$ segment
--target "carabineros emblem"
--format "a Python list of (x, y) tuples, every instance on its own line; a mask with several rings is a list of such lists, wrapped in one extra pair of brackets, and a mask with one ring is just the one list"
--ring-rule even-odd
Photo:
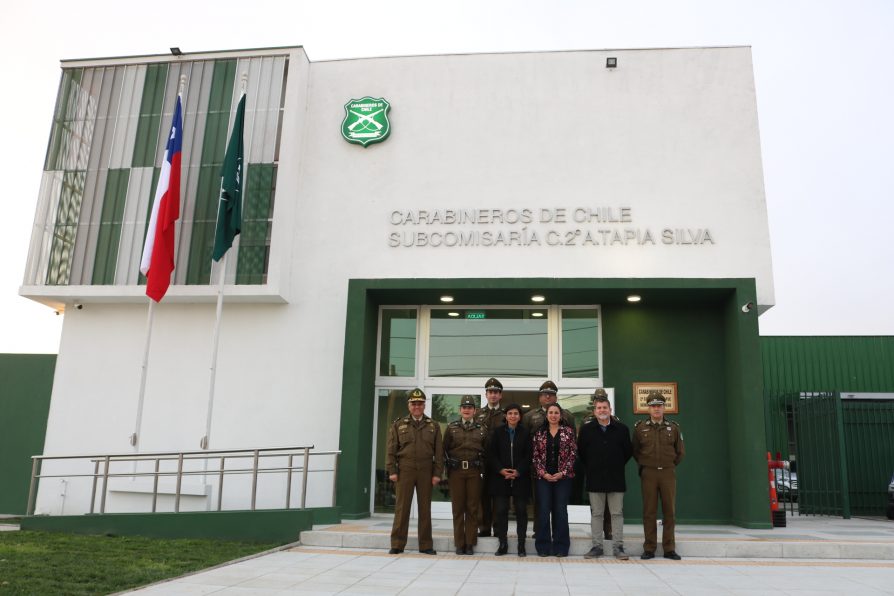
[(383, 141), (389, 136), (391, 128), (388, 113), (390, 109), (390, 103), (382, 98), (374, 98), (366, 96), (360, 99), (352, 99), (345, 104), (345, 117), (342, 123), (342, 136), (349, 142), (366, 146)]

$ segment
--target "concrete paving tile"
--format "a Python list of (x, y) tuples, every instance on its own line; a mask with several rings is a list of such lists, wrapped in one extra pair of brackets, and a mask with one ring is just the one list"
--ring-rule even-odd
[(395, 588), (404, 588), (414, 581), (414, 578), (391, 578), (389, 579), (376, 577), (374, 578), (368, 578), (361, 581), (353, 586), (369, 586), (377, 588), (382, 587), (386, 587), (390, 588), (394, 591)]
[(339, 590), (304, 589), (297, 587), (295, 588), (291, 588), (275, 593), (275, 596), (333, 596), (341, 591)]
[(515, 594), (518, 595), (524, 595), (526, 594), (544, 596), (544, 595), (555, 596), (565, 594), (570, 594), (570, 593), (567, 587), (560, 585), (553, 584), (549, 591), (544, 592), (542, 586), (516, 585)]
[(226, 573), (218, 571), (213, 571), (186, 576), (176, 581), (180, 582), (192, 584), (210, 585), (222, 587), (236, 585), (243, 582), (260, 576), (260, 573)]
[(570, 596), (593, 596), (596, 592), (600, 596), (616, 596), (623, 595), (624, 591), (619, 587), (607, 587), (600, 585), (597, 587), (591, 586), (584, 587), (578, 586), (573, 586), (569, 587), (569, 592)]
[(187, 584), (176, 581), (158, 584), (150, 587), (142, 588), (129, 592), (139, 596), (148, 595), (159, 595), (182, 596), (200, 595), (209, 594), (221, 590), (221, 586), (197, 584)]
[(430, 586), (420, 587), (412, 585), (399, 592), (400, 596), (453, 596), (458, 592), (459, 588), (451, 588)]
[(340, 594), (363, 595), (374, 595), (378, 596), (385, 595), (393, 595), (400, 590), (393, 587), (375, 586), (355, 586), (350, 587), (339, 593)]
[(283, 589), (288, 588), (301, 582), (303, 580), (298, 580), (292, 577), (287, 578), (277, 577), (271, 577), (269, 575), (251, 579), (241, 583), (236, 587), (248, 588)]
[(515, 592), (515, 586), (484, 584), (467, 583), (456, 593), (461, 596), (479, 596), (483, 595), (492, 596), (512, 596)]
[(278, 592), (278, 589), (250, 588), (244, 588), (236, 586), (230, 586), (213, 593), (216, 595), (227, 596), (272, 596)]

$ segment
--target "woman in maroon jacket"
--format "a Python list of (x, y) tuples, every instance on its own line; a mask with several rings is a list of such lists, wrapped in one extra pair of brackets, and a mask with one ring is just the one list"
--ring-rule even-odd
[(574, 429), (566, 424), (561, 418), (562, 410), (558, 404), (550, 404), (546, 412), (546, 423), (535, 433), (532, 443), (532, 459), (536, 480), (535, 488), (538, 508), (537, 533), (535, 543), (535, 547), (539, 556), (544, 557), (552, 555), (559, 557), (567, 557), (570, 546), (570, 540), (567, 508), (571, 495), (577, 446)]
[(508, 552), (508, 542), (507, 538), (508, 524), (509, 498), (513, 499), (514, 510), (516, 518), (518, 541), (518, 556), (522, 557), (526, 556), (525, 540), (528, 522), (527, 507), (531, 492), (530, 479), (530, 440), (528, 432), (520, 423), (522, 416), (519, 404), (512, 404), (505, 408), (505, 424), (497, 428), (492, 434), (488, 452), (488, 465), (490, 471), (487, 490), (494, 499), (494, 525), (500, 546), (494, 555), (501, 556)]

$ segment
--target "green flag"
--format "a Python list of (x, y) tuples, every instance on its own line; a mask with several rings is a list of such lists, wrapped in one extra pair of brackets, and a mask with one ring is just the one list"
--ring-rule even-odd
[(238, 105), (231, 137), (229, 141), (221, 172), (222, 177), (215, 238), (212, 257), (215, 261), (219, 261), (231, 246), (236, 235), (240, 234), (242, 219), (243, 141), (244, 115), (246, 96), (243, 94)]

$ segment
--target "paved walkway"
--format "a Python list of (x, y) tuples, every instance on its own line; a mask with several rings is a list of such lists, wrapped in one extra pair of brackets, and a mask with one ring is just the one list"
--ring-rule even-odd
[[(636, 558), (624, 562), (609, 558), (587, 560), (577, 556), (564, 559), (479, 554), (461, 557), (444, 550), (434, 557), (410, 552), (395, 557), (378, 548), (340, 548), (299, 545), (137, 590), (136, 595), (157, 594), (273, 595), (302, 594), (488, 595), (531, 594), (550, 596), (557, 594), (612, 595), (616, 594), (681, 595), (768, 595), (847, 594), (851, 596), (894, 594), (894, 561), (869, 558), (855, 559), (809, 559), (686, 557), (678, 563), (660, 558), (644, 562)], [(794, 518), (785, 529), (760, 531), (724, 526), (678, 526), (678, 545), (689, 536), (723, 536), (770, 543), (811, 542), (818, 546), (851, 542), (866, 545), (894, 545), (894, 523), (883, 520)], [(388, 518), (376, 517), (319, 529), (341, 534), (351, 526), (361, 535), (379, 532), (383, 524), (390, 528)], [(446, 522), (436, 522), (436, 534), (444, 532)], [(635, 528), (630, 526), (629, 539), (640, 540), (634, 533)]]
[[(849, 519), (800, 516), (788, 516), (786, 527), (763, 530), (748, 529), (729, 525), (678, 525), (676, 529), (676, 551), (685, 557), (727, 558), (864, 559), (894, 560), (894, 522), (883, 519)], [(322, 526), (301, 534), (301, 545), (325, 548), (359, 548), (387, 550), (390, 546), (389, 538), (393, 517), (386, 515), (377, 516), (330, 526)], [(433, 520), (434, 548), (439, 551), (452, 554), (455, 550), (451, 520)], [(571, 524), (571, 555), (582, 555), (592, 547), (589, 524)], [(642, 554), (643, 530), (641, 525), (625, 524), (625, 547), (630, 556)], [(497, 547), (496, 538), (480, 538), (476, 552), (493, 554)], [(407, 551), (418, 550), (415, 525), (411, 522)], [(510, 554), (514, 556), (516, 541), (514, 535), (509, 535)], [(526, 545), (529, 553), (534, 553), (533, 540), (529, 538)]]

